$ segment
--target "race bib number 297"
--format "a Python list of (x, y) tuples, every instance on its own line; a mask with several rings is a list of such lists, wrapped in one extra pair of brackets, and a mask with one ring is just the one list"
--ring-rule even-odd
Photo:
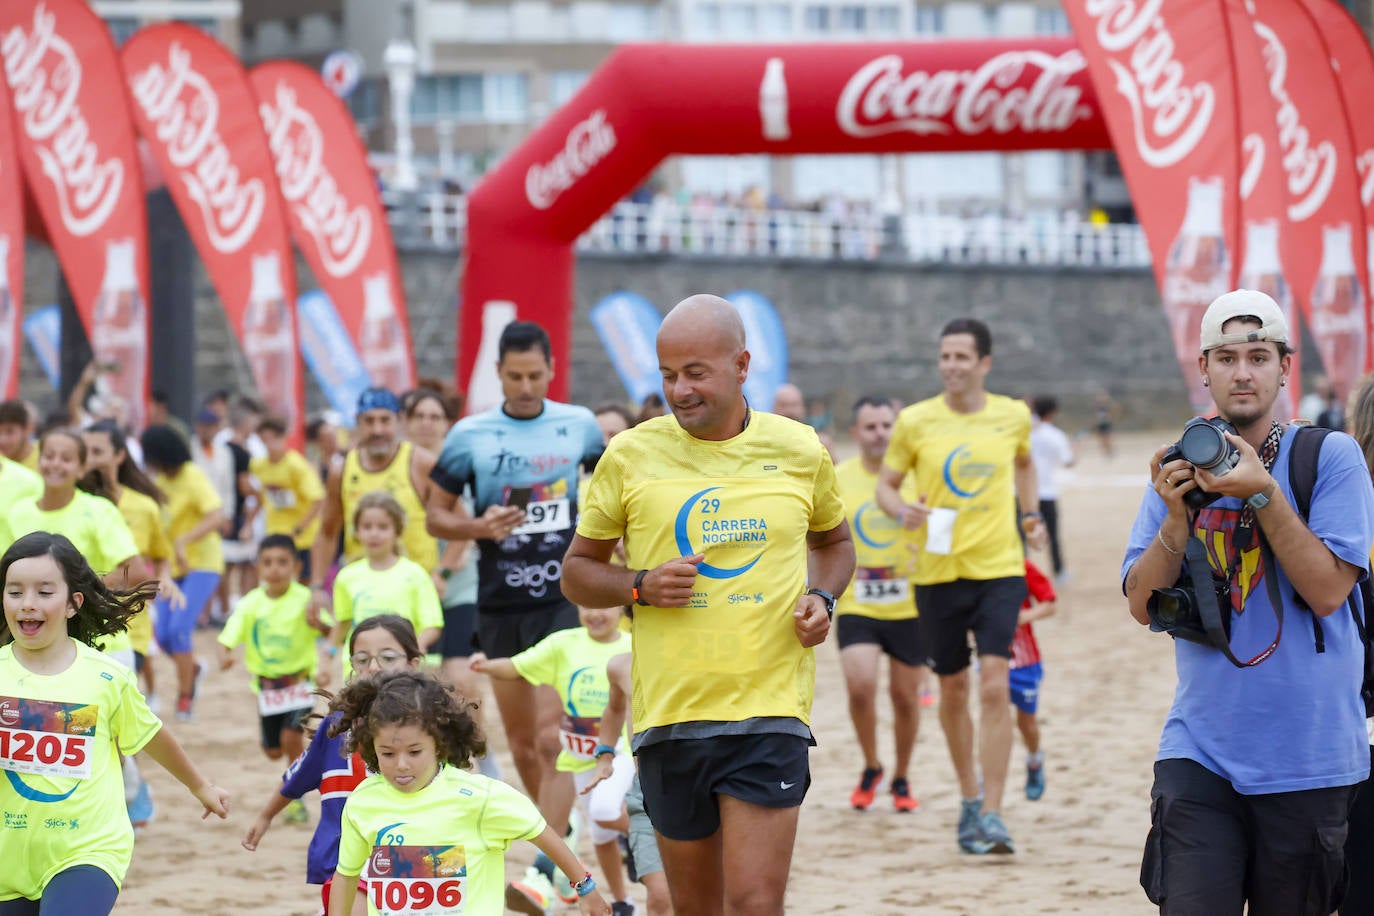
[(18, 698), (2, 697), (0, 701), (0, 768), (17, 773), (55, 778), (90, 778), (92, 749), (99, 707), (88, 704), (74, 704)]

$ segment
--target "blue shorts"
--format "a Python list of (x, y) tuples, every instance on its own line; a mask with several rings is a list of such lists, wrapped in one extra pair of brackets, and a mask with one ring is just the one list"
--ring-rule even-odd
[(168, 654), (190, 653), (192, 649), (192, 635), (201, 613), (213, 597), (218, 587), (221, 576), (216, 571), (192, 570), (176, 581), (186, 599), (186, 606), (174, 611), (167, 600), (161, 599), (156, 600), (155, 636), (160, 647)]
[(1009, 675), (1010, 699), (1019, 711), (1032, 715), (1036, 714), (1039, 695), (1039, 686), (1043, 678), (1043, 669), (1040, 661), (1026, 666), (1011, 669)]

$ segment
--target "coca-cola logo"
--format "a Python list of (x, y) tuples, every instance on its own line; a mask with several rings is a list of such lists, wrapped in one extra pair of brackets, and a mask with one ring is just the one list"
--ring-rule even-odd
[(1206, 81), (1188, 82), (1182, 63), (1175, 59), (1176, 44), (1161, 15), (1162, 0), (1086, 0), (1085, 13), (1096, 20), (1095, 36), (1116, 79), (1115, 90), (1126, 100), (1132, 118), (1134, 143), (1142, 160), (1155, 169), (1175, 166), (1195, 149), (1210, 126), (1216, 103), (1214, 87)]
[[(1070, 78), (1084, 70), (1086, 60), (1077, 49), (1056, 56), (1042, 51), (1020, 50), (1000, 53), (972, 71), (917, 71), (903, 75), (903, 58), (895, 53), (878, 57), (861, 67), (847, 82), (837, 102), (836, 117), (840, 129), (852, 137), (865, 138), (906, 131), (919, 135), (950, 134), (978, 135), (986, 131), (1003, 134), (1019, 129), (1029, 133), (1061, 132), (1093, 114), (1081, 101), (1081, 87), (1067, 85)], [(1022, 85), (1028, 72), (1033, 74), (1029, 85)]]
[(1287, 209), (1289, 217), (1296, 222), (1306, 220), (1318, 211), (1326, 200), (1334, 184), (1338, 161), (1335, 145), (1327, 139), (1312, 147), (1312, 137), (1302, 122), (1301, 114), (1285, 87), (1288, 64), (1286, 47), (1275, 32), (1260, 20), (1254, 20), (1253, 26), (1262, 43), (1261, 50), (1269, 76), (1269, 90), (1276, 104), (1275, 115), (1279, 144), (1282, 151), (1281, 164), (1287, 174), (1287, 184), (1291, 201)]
[(168, 159), (182, 181), (188, 195), (200, 210), (210, 244), (219, 252), (232, 253), (241, 249), (253, 236), (261, 222), (266, 196), (262, 181), (256, 178), (240, 182), (240, 172), (218, 129), (220, 104), (216, 91), (204, 75), (192, 68), (190, 53), (174, 42), (169, 48), (167, 66), (155, 62), (131, 78), (132, 97), (152, 123), (154, 137), (162, 143)]
[(549, 208), (557, 198), (610, 153), (616, 145), (616, 136), (604, 110), (599, 109), (570, 129), (563, 148), (546, 164), (534, 164), (527, 170), (525, 185), (527, 198), (533, 207), (541, 210)]
[(102, 228), (119, 202), (124, 180), (124, 164), (117, 156), (102, 161), (101, 151), (91, 136), (91, 126), (78, 104), (83, 75), (82, 64), (69, 42), (55, 33), (55, 17), (42, 2), (35, 7), (32, 31), (27, 31), (21, 26), (12, 27), (0, 40), (0, 50), (20, 127), (30, 140), (45, 177), (53, 184), (62, 225), (73, 235), (84, 238)]
[(337, 278), (352, 276), (366, 256), (373, 229), (371, 215), (364, 204), (351, 205), (341, 191), (336, 180), (324, 165), (324, 139), (320, 127), (312, 114), (300, 107), (295, 92), (281, 80), (273, 86), (272, 99), (261, 103), (259, 110), (274, 158), (281, 191), (303, 229), (314, 243), (326, 272)]

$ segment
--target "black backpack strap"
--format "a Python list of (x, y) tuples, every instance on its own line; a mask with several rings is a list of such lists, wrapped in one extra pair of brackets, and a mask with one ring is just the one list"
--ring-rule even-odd
[[(1332, 430), (1315, 426), (1298, 426), (1295, 430), (1289, 453), (1289, 482), (1296, 509), (1306, 523), (1310, 510), (1312, 497), (1318, 472), (1318, 463), (1321, 446), (1325, 438)], [(1311, 616), (1316, 652), (1320, 654), (1325, 651), (1324, 632), (1319, 618), (1313, 612)], [(1295, 589), (1294, 595), (1297, 606), (1310, 612), (1310, 606)]]

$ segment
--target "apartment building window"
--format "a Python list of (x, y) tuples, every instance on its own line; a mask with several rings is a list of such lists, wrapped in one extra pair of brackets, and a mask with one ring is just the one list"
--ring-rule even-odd
[(807, 5), (804, 10), (804, 30), (809, 33), (827, 33), (831, 32), (832, 11), (829, 6), (821, 5)]
[(944, 7), (932, 5), (928, 6), (924, 5), (916, 8), (916, 30), (919, 35), (926, 35), (933, 36), (943, 34), (945, 29), (944, 22)]
[(1035, 12), (1035, 34), (1040, 35), (1066, 35), (1071, 34), (1071, 27), (1067, 16), (1061, 8), (1037, 8)]
[(361, 80), (347, 99), (347, 104), (354, 118), (358, 123), (363, 124), (374, 122), (379, 118), (380, 114), (382, 91), (382, 80), (377, 77), (369, 77)]
[(694, 37), (701, 38), (715, 38), (721, 34), (722, 26), (722, 11), (719, 3), (699, 3), (692, 7), (692, 14), (691, 31)]
[(863, 33), (866, 29), (868, 21), (868, 11), (864, 6), (850, 5), (840, 5), (837, 11), (837, 31), (850, 34)]
[(550, 106), (556, 108), (561, 106), (570, 100), (583, 85), (589, 77), (589, 72), (581, 70), (550, 71), (548, 78), (548, 93)]
[(527, 81), (524, 73), (488, 73), (428, 75), (417, 77), (412, 102), (412, 116), (418, 122), (449, 120), (467, 123), (523, 123), (528, 117)]
[(874, 21), (875, 33), (880, 36), (890, 36), (898, 34), (901, 30), (901, 11), (899, 6), (881, 5), (874, 8)]
[(725, 37), (735, 39), (743, 39), (756, 37), (758, 30), (758, 8), (753, 3), (728, 3), (723, 7), (722, 26), (722, 32)]
[(764, 37), (775, 38), (786, 37), (792, 35), (792, 9), (790, 5), (771, 3), (763, 6), (761, 11), (760, 34)]
[(608, 37), (614, 41), (629, 41), (655, 39), (661, 37), (659, 14), (660, 10), (657, 4), (634, 3), (618, 3), (610, 5), (607, 23)]

